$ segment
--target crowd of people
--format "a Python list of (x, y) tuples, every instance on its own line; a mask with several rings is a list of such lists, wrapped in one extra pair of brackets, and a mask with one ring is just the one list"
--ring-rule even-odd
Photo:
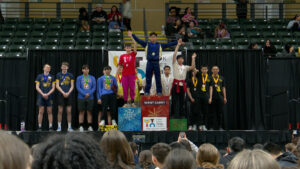
[(0, 131), (0, 167), (7, 169), (84, 169), (88, 168), (91, 169), (251, 169), (296, 169), (300, 167), (300, 146), (299, 137), (295, 137), (291, 143), (286, 144), (283, 150), (279, 145), (269, 142), (263, 144), (256, 144), (250, 148), (243, 139), (239, 137), (235, 137), (230, 139), (226, 150), (219, 150), (213, 145), (209, 143), (205, 143), (197, 146), (184, 135), (180, 134), (177, 140), (169, 144), (163, 143), (157, 143), (152, 146), (150, 150), (144, 150), (138, 147), (136, 143), (128, 141), (122, 132), (115, 130), (105, 132), (100, 141), (90, 135), (82, 133), (70, 133), (50, 136), (42, 142), (34, 145), (30, 148), (21, 140), (16, 136)]
[(122, 12), (120, 12), (117, 6), (113, 5), (111, 9), (110, 13), (107, 14), (107, 13), (103, 8), (102, 4), (97, 4), (95, 9), (90, 16), (86, 9), (86, 8), (83, 7), (79, 9), (79, 14), (78, 18), (80, 29), (80, 31), (84, 31), (88, 32), (90, 31), (92, 26), (94, 25), (101, 24), (107, 24), (110, 32), (120, 32), (125, 29), (126, 26), (127, 30), (131, 30), (131, 20), (132, 16), (131, 9), (131, 5), (129, 0), (123, 0), (123, 5)]

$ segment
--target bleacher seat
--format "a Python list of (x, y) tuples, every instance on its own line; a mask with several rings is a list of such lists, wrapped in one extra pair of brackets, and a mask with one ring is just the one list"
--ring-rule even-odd
[(63, 24), (62, 23), (62, 19), (60, 18), (51, 18), (50, 21), (50, 25), (54, 24), (59, 25)]
[(34, 21), (34, 23), (42, 25), (47, 25), (48, 23), (48, 18), (35, 18)]
[(6, 18), (5, 20), (5, 24), (10, 24), (15, 25), (19, 23), (19, 18)]
[(20, 24), (24, 24), (31, 25), (33, 22), (33, 18), (20, 18), (19, 21)]

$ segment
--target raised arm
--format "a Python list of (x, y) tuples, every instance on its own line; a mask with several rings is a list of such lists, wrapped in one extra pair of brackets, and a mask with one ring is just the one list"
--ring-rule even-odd
[(161, 46), (163, 49), (166, 48), (177, 45), (178, 43), (178, 41), (172, 41), (174, 42), (165, 43), (161, 43)]
[(179, 48), (182, 43), (182, 39), (179, 39), (176, 47), (173, 55), (173, 64), (176, 63), (176, 59)]
[(193, 53), (192, 58), (192, 63), (189, 69), (189, 70), (193, 70), (195, 67), (195, 60), (197, 55), (195, 54), (197, 53)]
[(134, 38), (133, 39), (132, 32), (130, 31), (128, 31), (128, 35), (131, 39), (134, 44), (134, 52), (137, 53), (137, 43)]
[(146, 42), (140, 39), (134, 34), (132, 34), (132, 36), (134, 40), (145, 48), (147, 44)]

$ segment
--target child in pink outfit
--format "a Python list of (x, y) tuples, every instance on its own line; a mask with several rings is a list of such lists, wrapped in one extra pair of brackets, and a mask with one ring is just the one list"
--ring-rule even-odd
[[(125, 104), (124, 107), (129, 107), (130, 105), (133, 107), (135, 107), (134, 101), (135, 95), (135, 82), (136, 78), (135, 67), (135, 60), (137, 53), (137, 44), (132, 37), (132, 32), (128, 31), (128, 36), (132, 38), (132, 40), (134, 43), (134, 51), (132, 51), (131, 44), (125, 44), (125, 46), (126, 54), (121, 55), (119, 60), (119, 64), (122, 65), (123, 65), (122, 78), (121, 80), (122, 82), (124, 97)], [(130, 90), (131, 103), (128, 102), (128, 90)]]

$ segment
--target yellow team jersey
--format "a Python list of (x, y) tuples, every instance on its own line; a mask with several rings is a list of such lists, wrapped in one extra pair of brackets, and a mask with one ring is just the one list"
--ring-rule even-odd
[[(140, 102), (141, 99), (140, 94), (139, 86), (142, 86), (142, 79), (138, 77), (135, 82), (135, 97), (134, 102), (136, 103)], [(128, 89), (128, 96), (129, 94), (128, 98), (132, 98), (130, 96), (130, 89)]]
[(123, 96), (123, 89), (121, 81), (122, 75), (119, 75), (119, 78), (115, 73), (114, 76), (116, 78), (118, 86), (118, 90), (117, 94)]

